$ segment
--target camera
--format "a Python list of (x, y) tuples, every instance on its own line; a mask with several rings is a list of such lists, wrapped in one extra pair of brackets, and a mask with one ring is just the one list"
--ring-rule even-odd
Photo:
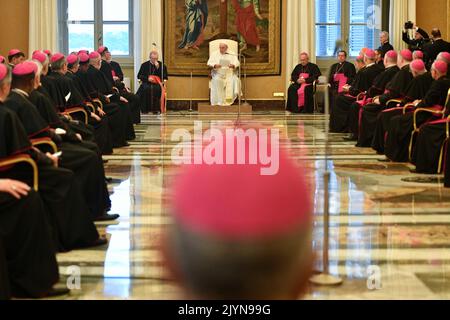
[(410, 21), (409, 21), (405, 23), (405, 29), (408, 30), (413, 29), (414, 27), (414, 23)]

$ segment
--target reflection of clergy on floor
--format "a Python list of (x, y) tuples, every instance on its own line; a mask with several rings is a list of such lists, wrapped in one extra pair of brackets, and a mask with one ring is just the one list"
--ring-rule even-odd
[(293, 113), (313, 113), (314, 109), (314, 101), (313, 90), (314, 92), (313, 84), (321, 75), (321, 71), (317, 65), (309, 62), (309, 55), (304, 52), (300, 54), (300, 64), (296, 66), (292, 74), (291, 79), (292, 83), (288, 90), (287, 110)]
[[(165, 112), (165, 96), (163, 96), (163, 91), (165, 95), (165, 83), (168, 79), (168, 74), (166, 65), (164, 65), (164, 72), (161, 68), (162, 62), (158, 61), (159, 55), (155, 50), (150, 53), (150, 60), (142, 64), (142, 65), (138, 74), (138, 78), (142, 83), (137, 93), (141, 100), (142, 113), (147, 115), (150, 111), (155, 114)], [(163, 83), (161, 79), (163, 76)]]
[(239, 82), (240, 81), (237, 75), (237, 68), (239, 67), (240, 63), (237, 57), (236, 53), (228, 51), (228, 46), (223, 43), (219, 46), (220, 50), (212, 54), (208, 62), (208, 67), (212, 68), (211, 77), (212, 75), (211, 86), (211, 105), (216, 106), (231, 106), (238, 97), (240, 89)]

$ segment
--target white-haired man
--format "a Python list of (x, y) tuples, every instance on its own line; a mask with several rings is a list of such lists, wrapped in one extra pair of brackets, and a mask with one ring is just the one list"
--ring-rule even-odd
[(380, 34), (380, 47), (377, 49), (381, 52), (383, 60), (386, 53), (392, 50), (394, 50), (394, 48), (390, 43), (390, 36), (388, 32), (386, 31), (382, 31)]
[(237, 75), (237, 68), (239, 67), (240, 63), (235, 52), (230, 52), (227, 44), (221, 43), (218, 51), (213, 53), (207, 63), (208, 67), (212, 69), (211, 74), (212, 78), (211, 83), (211, 105), (216, 106), (231, 106), (239, 96), (240, 87), (239, 82), (240, 81)]
[(159, 114), (165, 111), (165, 85), (168, 80), (168, 74), (167, 67), (159, 60), (159, 53), (154, 49), (149, 56), (149, 61), (143, 63), (138, 74), (138, 78), (142, 83), (137, 93), (140, 97), (141, 101), (141, 110), (143, 114), (147, 114), (151, 112), (154, 114)]

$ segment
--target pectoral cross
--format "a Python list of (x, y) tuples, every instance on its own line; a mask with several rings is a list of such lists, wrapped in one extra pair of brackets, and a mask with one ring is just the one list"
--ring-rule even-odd
[(219, 0), (220, 2), (220, 34), (225, 35), (229, 34), (228, 33), (228, 0)]

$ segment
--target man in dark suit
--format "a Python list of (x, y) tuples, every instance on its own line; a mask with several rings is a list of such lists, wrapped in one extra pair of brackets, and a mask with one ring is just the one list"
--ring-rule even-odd
[(430, 67), (437, 57), (441, 52), (450, 52), (450, 43), (442, 39), (442, 35), (440, 30), (436, 28), (432, 30), (432, 35), (433, 43), (425, 48), (424, 50), (425, 54), (425, 58), (428, 65)]
[(382, 31), (380, 34), (380, 46), (378, 49), (382, 54), (382, 58), (384, 59), (385, 54), (390, 51), (395, 49), (394, 48), (390, 43), (389, 40), (390, 37), (388, 32), (386, 31)]

